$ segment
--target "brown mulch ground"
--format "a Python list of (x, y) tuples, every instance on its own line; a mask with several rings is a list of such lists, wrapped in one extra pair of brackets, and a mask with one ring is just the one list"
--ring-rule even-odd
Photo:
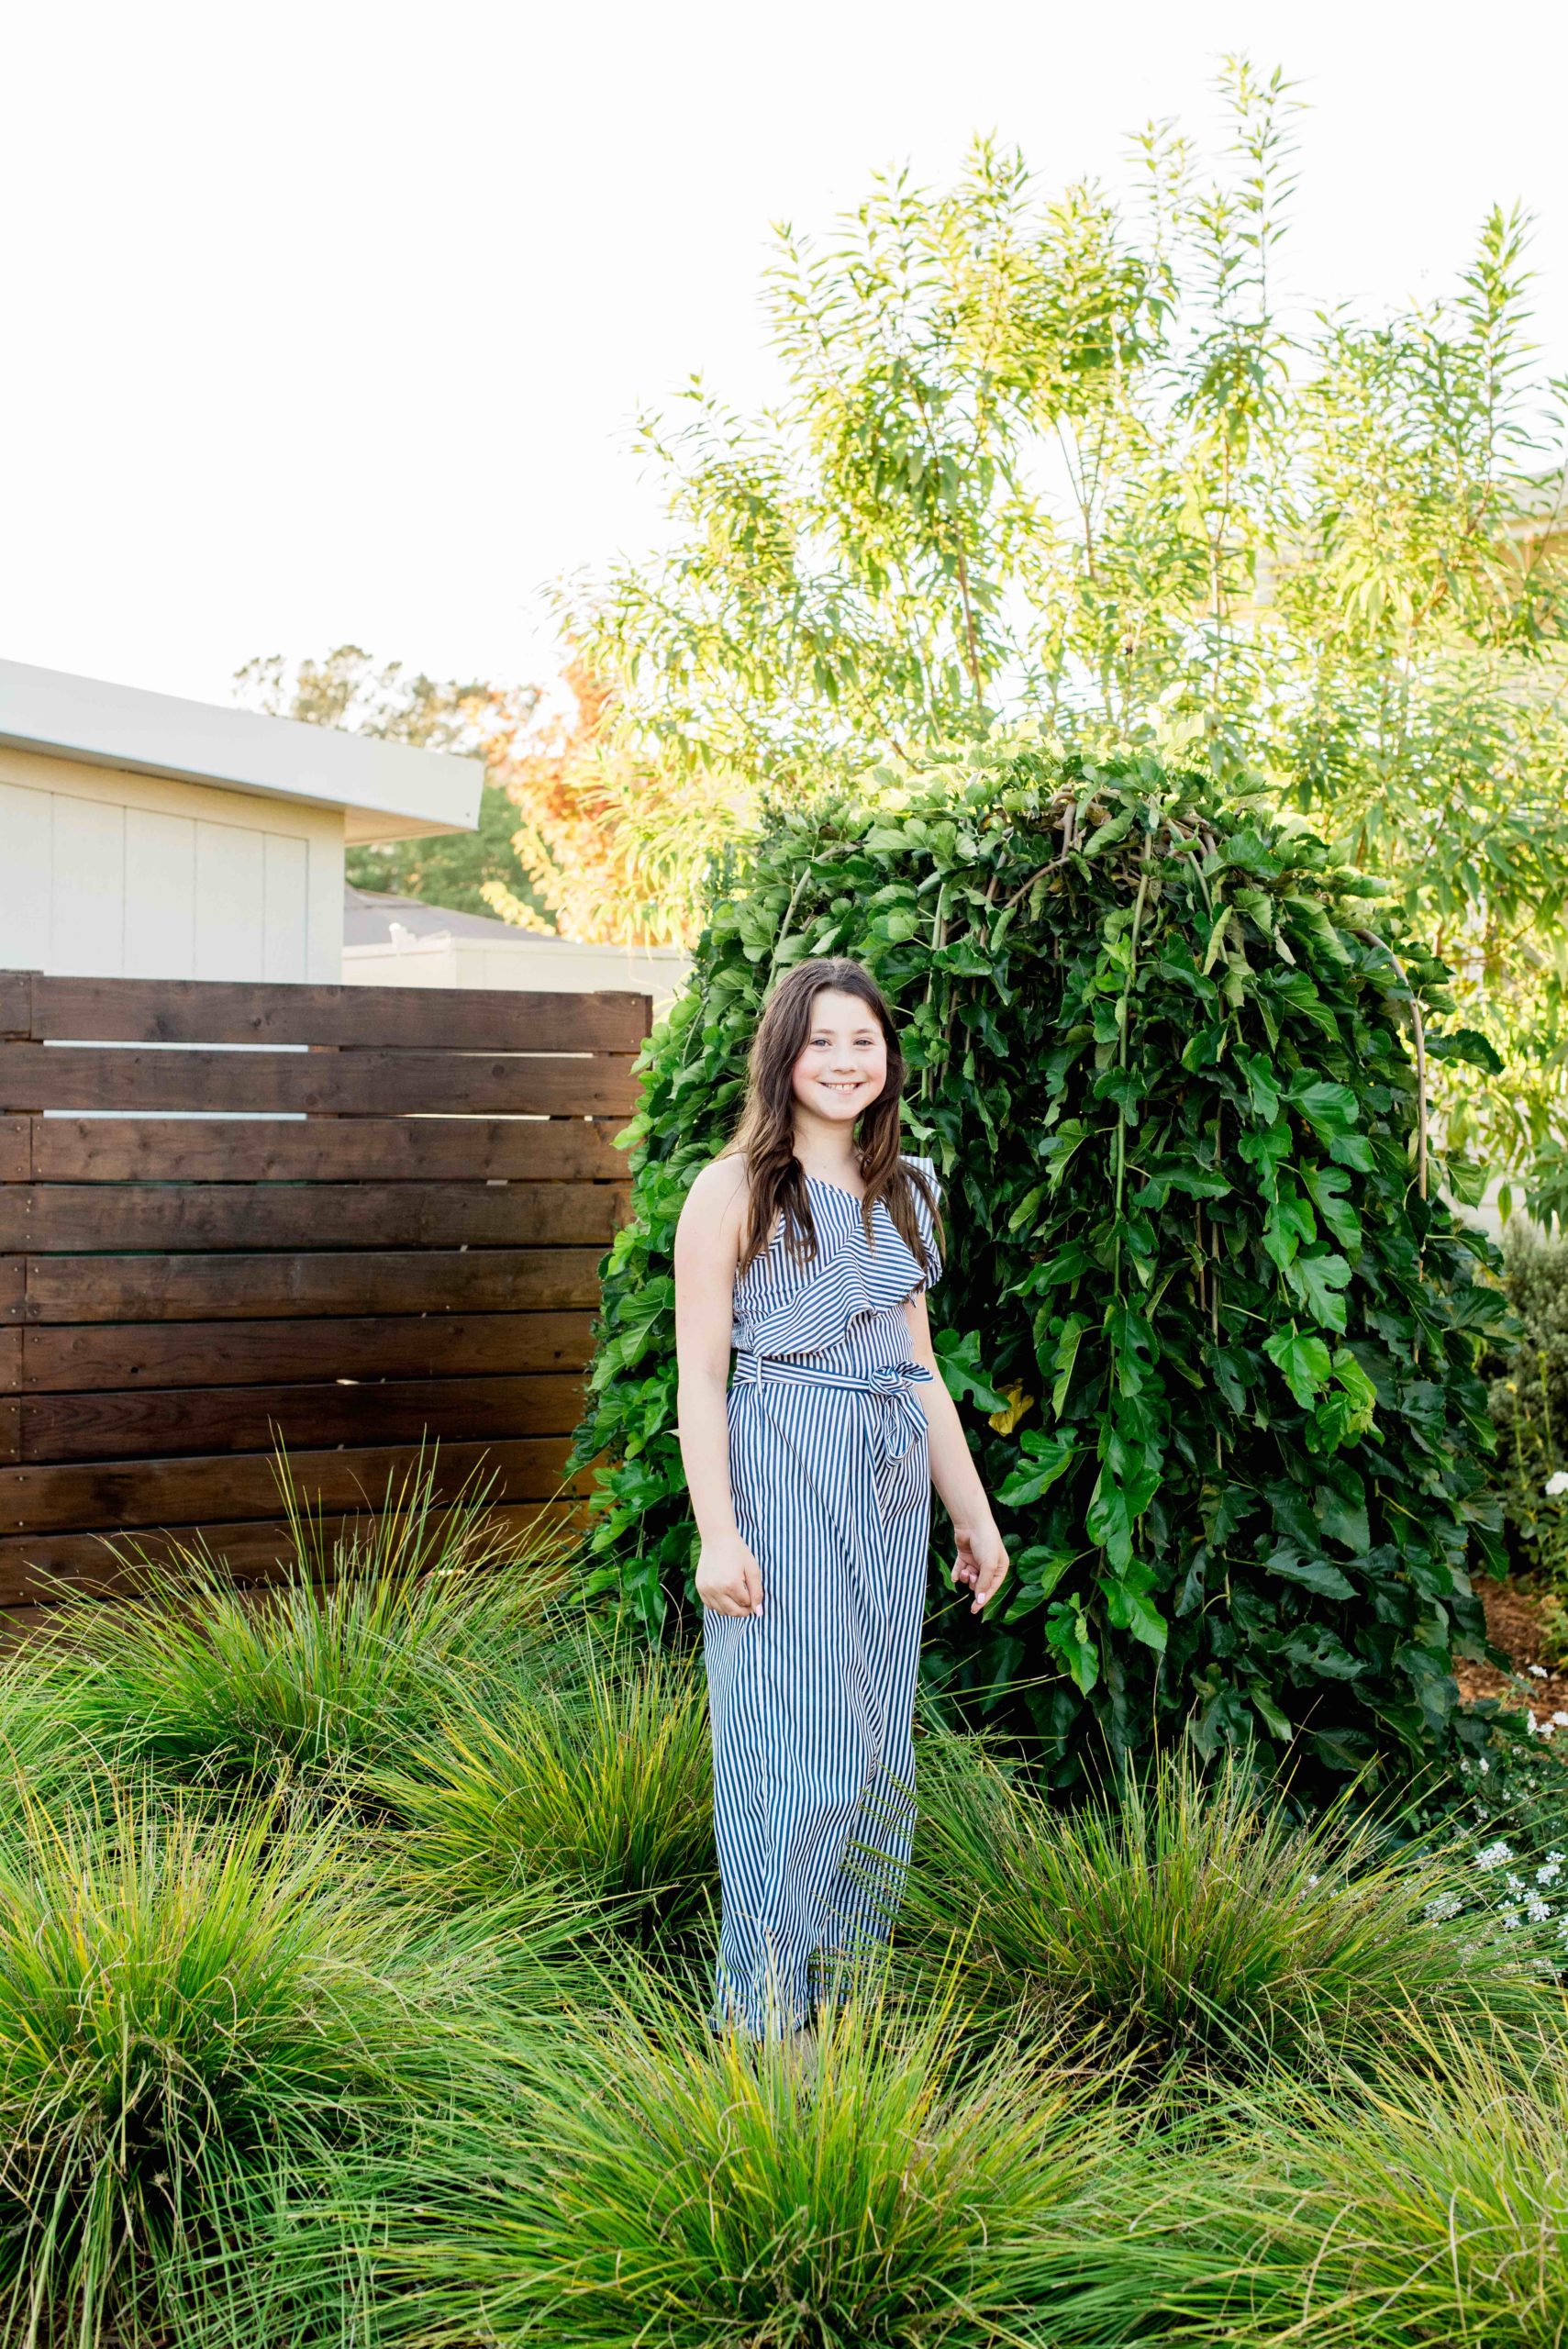
[[(1540, 1677), (1529, 1668), (1540, 1662), (1540, 1600), (1511, 1581), (1497, 1583), (1483, 1580), (1480, 1585), (1490, 1639), (1510, 1657), (1514, 1670), (1507, 1673), (1487, 1664), (1459, 1661), (1454, 1667), (1462, 1702), (1469, 1704), (1484, 1698), (1495, 1698), (1508, 1709), (1530, 1709), (1539, 1722), (1549, 1721), (1555, 1711), (1568, 1712), (1568, 1670), (1559, 1667)], [(1559, 1723), (1557, 1735), (1568, 1734)]]

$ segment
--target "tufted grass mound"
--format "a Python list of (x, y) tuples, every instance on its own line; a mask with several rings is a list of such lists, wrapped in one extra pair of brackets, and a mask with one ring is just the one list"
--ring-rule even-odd
[(295, 1511), (299, 1564), (288, 1575), (261, 1590), (238, 1586), (220, 1562), (195, 1551), (165, 1566), (142, 1565), (125, 1602), (67, 1601), (51, 1609), (43, 1629), (0, 1670), (0, 1729), (11, 1787), (24, 1782), (34, 1800), (69, 1799), (86, 1779), (104, 1785), (128, 1772), (178, 1799), (241, 1805), (253, 1795), (307, 1809), (333, 1807), (357, 1791), (366, 1769), (400, 1753), (482, 1682), (510, 1687), (549, 1641), (552, 1600), (562, 1580), (562, 1545), (557, 1536), (499, 1531), (478, 1496), (438, 1506), (431, 1467), (420, 1465), (362, 1538), (323, 1545), (306, 1515)]
[(598, 1904), (606, 1926), (639, 1941), (659, 1942), (708, 1921), (716, 1911), (710, 1736), (704, 1681), (692, 1658), (651, 1655), (639, 1642), (586, 1631), (554, 1644), (549, 1677), (536, 1668), (515, 1688), (481, 1704), (457, 1695), (445, 1719), (368, 1776), (367, 1789), (404, 1831), (397, 1865), (442, 1901), (484, 1902), (540, 1880), (573, 1885)]
[(960, 1736), (922, 1741), (921, 1814), (899, 1939), (923, 1944), (937, 1964), (962, 1952), (965, 1998), (975, 2022), (1005, 2035), (1072, 2017), (1073, 2029), (1098, 2032), (1106, 2058), (1129, 2057), (1141, 2076), (1216, 2086), (1268, 2074), (1328, 2082), (1410, 2045), (1412, 2028), (1447, 2027), (1477, 2044), (1533, 2046), (1562, 2020), (1560, 1917), (1550, 1903), (1535, 1927), (1485, 1905), (1471, 1855), (1437, 1845), (1391, 1850), (1373, 1821), (1343, 1802), (1303, 1828), (1269, 1799), (1240, 1760), (1206, 1777), (1189, 1758), (1168, 1759), (1100, 1799), (1066, 1809), (1049, 1807), (995, 1760)]
[(915, 2349), (1010, 2342), (1032, 2317), (1039, 2265), (1060, 2219), (1120, 2138), (1118, 2121), (1080, 2078), (998, 2054), (956, 2067), (962, 2020), (940, 1998), (915, 2011), (850, 1999), (824, 2029), (809, 2073), (730, 2036), (711, 2041), (685, 2005), (644, 1998), (530, 2074), (508, 2120), (456, 2132), (417, 2182), (418, 2221), (389, 2194), (388, 2277), (413, 2292), (412, 2329), (434, 2341), (544, 2342), (615, 2349), (654, 2339), (673, 2349)]

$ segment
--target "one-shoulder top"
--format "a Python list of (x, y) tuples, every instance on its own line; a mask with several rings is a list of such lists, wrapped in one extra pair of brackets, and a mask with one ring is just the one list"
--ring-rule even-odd
[[(874, 1246), (868, 1244), (860, 1197), (818, 1177), (806, 1175), (818, 1248), (814, 1261), (799, 1262), (783, 1246), (784, 1215), (781, 1209), (767, 1247), (735, 1281), (732, 1342), (735, 1349), (765, 1356), (821, 1356), (848, 1370), (866, 1370), (903, 1360), (908, 1354), (908, 1330), (899, 1307), (920, 1289), (933, 1287), (941, 1274), (931, 1214), (917, 1188), (915, 1194), (922, 1257), (912, 1254), (881, 1198), (871, 1210)], [(923, 1171), (938, 1198), (941, 1188), (930, 1159), (906, 1156), (904, 1163)]]

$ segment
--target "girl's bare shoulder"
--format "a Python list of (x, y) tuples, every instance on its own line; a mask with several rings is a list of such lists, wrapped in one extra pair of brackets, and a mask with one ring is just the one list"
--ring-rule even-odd
[(689, 1186), (683, 1210), (683, 1221), (689, 1217), (707, 1224), (720, 1224), (738, 1219), (745, 1206), (749, 1189), (748, 1172), (745, 1160), (738, 1152), (716, 1157), (700, 1169)]

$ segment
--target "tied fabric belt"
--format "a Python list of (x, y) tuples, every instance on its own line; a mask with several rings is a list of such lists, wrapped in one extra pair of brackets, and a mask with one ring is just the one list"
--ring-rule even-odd
[(869, 1394), (877, 1398), (884, 1456), (895, 1462), (907, 1458), (928, 1431), (927, 1419), (912, 1390), (917, 1383), (932, 1383), (932, 1374), (928, 1367), (908, 1359), (865, 1372), (836, 1371), (806, 1359), (761, 1355), (739, 1350), (735, 1356), (734, 1384), (747, 1386), (775, 1382), (804, 1384)]

